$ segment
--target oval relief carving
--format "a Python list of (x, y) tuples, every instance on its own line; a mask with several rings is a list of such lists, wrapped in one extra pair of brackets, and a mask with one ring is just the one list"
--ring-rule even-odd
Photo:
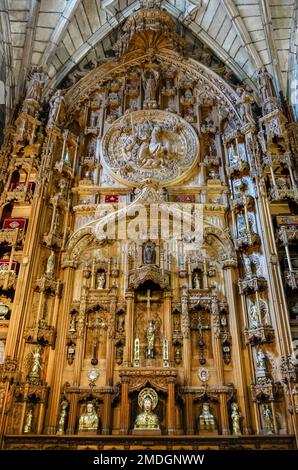
[(199, 141), (195, 131), (190, 124), (180, 117), (169, 112), (158, 110), (143, 110), (130, 113), (120, 118), (108, 129), (103, 138), (101, 146), (101, 155), (103, 164), (111, 175), (120, 182), (132, 187), (140, 185), (146, 178), (157, 182), (163, 186), (174, 184), (186, 178), (191, 172), (197, 160), (199, 148)]

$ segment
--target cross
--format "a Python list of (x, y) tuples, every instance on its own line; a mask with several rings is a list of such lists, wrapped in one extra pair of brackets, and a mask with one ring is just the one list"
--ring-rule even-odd
[(138, 296), (138, 300), (145, 301), (147, 302), (147, 317), (149, 320), (150, 312), (150, 307), (151, 301), (158, 300), (159, 300), (159, 296), (151, 296), (150, 294), (151, 290), (149, 289), (147, 289), (147, 291), (146, 296), (142, 296), (140, 295)]

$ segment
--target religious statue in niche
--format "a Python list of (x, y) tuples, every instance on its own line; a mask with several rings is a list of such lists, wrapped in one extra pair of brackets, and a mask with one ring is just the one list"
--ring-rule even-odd
[(146, 264), (155, 264), (156, 260), (155, 244), (151, 243), (152, 242), (148, 242), (144, 244), (143, 249), (143, 263)]
[(267, 404), (265, 404), (263, 408), (263, 415), (266, 432), (269, 434), (275, 433), (275, 430), (274, 425), (272, 412), (270, 406)]
[(55, 265), (55, 253), (53, 249), (47, 260), (46, 271), (46, 273), (45, 273), (47, 277), (52, 278), (54, 277)]
[(239, 88), (235, 91), (241, 95), (239, 99), (236, 104), (239, 108), (241, 118), (243, 122), (247, 124), (251, 124), (255, 125), (255, 120), (252, 109), (252, 105), (255, 101), (251, 93), (246, 90), (248, 89), (244, 88)]
[(49, 102), (50, 108), (49, 116), (48, 121), (48, 125), (57, 122), (60, 114), (62, 113), (64, 105), (64, 98), (63, 94), (64, 94), (63, 90), (59, 89), (58, 89), (54, 95), (51, 98)]
[(146, 334), (147, 341), (146, 358), (149, 359), (153, 359), (154, 357), (154, 351), (155, 331), (155, 326), (152, 320), (149, 320)]
[(195, 270), (193, 274), (193, 288), (196, 289), (202, 289), (202, 272), (198, 270)]
[(157, 70), (153, 68), (150, 68), (142, 72), (142, 81), (144, 92), (144, 105), (153, 108), (157, 107), (156, 99), (156, 95), (158, 87), (160, 74), (159, 74), (158, 70)]
[(257, 81), (258, 86), (260, 95), (261, 95), (262, 101), (263, 102), (270, 98), (275, 97), (275, 92), (271, 75), (268, 73), (265, 66), (262, 66), (258, 72)]
[(105, 288), (106, 280), (106, 278), (105, 271), (99, 271), (97, 274), (97, 279), (96, 288), (100, 290)]
[(241, 418), (241, 414), (239, 410), (238, 404), (234, 402), (234, 403), (231, 404), (231, 413), (232, 427), (232, 431), (233, 435), (240, 435), (241, 433), (240, 422)]
[(68, 401), (64, 399), (61, 403), (60, 406), (60, 412), (59, 416), (58, 421), (57, 435), (63, 435), (65, 432), (66, 420), (67, 422), (68, 406), (69, 406)]
[(40, 376), (41, 364), (41, 354), (42, 346), (39, 344), (37, 344), (36, 349), (32, 352), (33, 358), (31, 369), (29, 375), (29, 380), (38, 380)]
[(260, 320), (259, 311), (258, 307), (256, 303), (251, 303), (249, 309), (249, 317), (250, 327), (253, 328), (259, 328), (260, 324)]
[(33, 406), (29, 406), (31, 407), (27, 410), (27, 412), (25, 416), (24, 430), (22, 431), (25, 433), (30, 433), (32, 432), (33, 416), (33, 410), (34, 412)]
[(210, 406), (209, 403), (203, 403), (202, 411), (199, 417), (199, 429), (203, 431), (205, 430), (208, 431), (215, 431), (216, 429), (216, 424), (215, 419), (213, 415), (210, 410)]
[(79, 428), (78, 426), (79, 431), (91, 431), (96, 432), (98, 429), (99, 423), (99, 419), (94, 405), (93, 402), (88, 402), (86, 405), (86, 409), (84, 413), (82, 413), (79, 419)]
[(143, 410), (137, 417), (134, 425), (134, 429), (153, 430), (160, 430), (159, 424), (159, 420), (157, 415), (152, 412), (156, 408), (158, 401), (158, 396), (155, 390), (151, 388), (145, 388), (139, 393), (138, 398), (138, 403), (139, 407)]

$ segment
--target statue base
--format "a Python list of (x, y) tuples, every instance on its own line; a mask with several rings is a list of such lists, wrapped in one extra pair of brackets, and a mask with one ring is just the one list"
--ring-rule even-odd
[(133, 429), (132, 432), (133, 435), (146, 436), (157, 436), (161, 435), (161, 430), (159, 429)]

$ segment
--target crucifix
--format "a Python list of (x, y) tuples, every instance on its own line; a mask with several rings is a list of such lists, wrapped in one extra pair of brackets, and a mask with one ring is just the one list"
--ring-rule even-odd
[(159, 295), (155, 296), (151, 296), (151, 292), (148, 288), (146, 296), (139, 295), (137, 300), (146, 301), (147, 312), (146, 315), (146, 325), (147, 323), (146, 335), (147, 343), (145, 355), (147, 359), (153, 359), (154, 357), (154, 352), (155, 332), (155, 328), (156, 328), (152, 319), (151, 310), (151, 302), (155, 300), (159, 300)]

